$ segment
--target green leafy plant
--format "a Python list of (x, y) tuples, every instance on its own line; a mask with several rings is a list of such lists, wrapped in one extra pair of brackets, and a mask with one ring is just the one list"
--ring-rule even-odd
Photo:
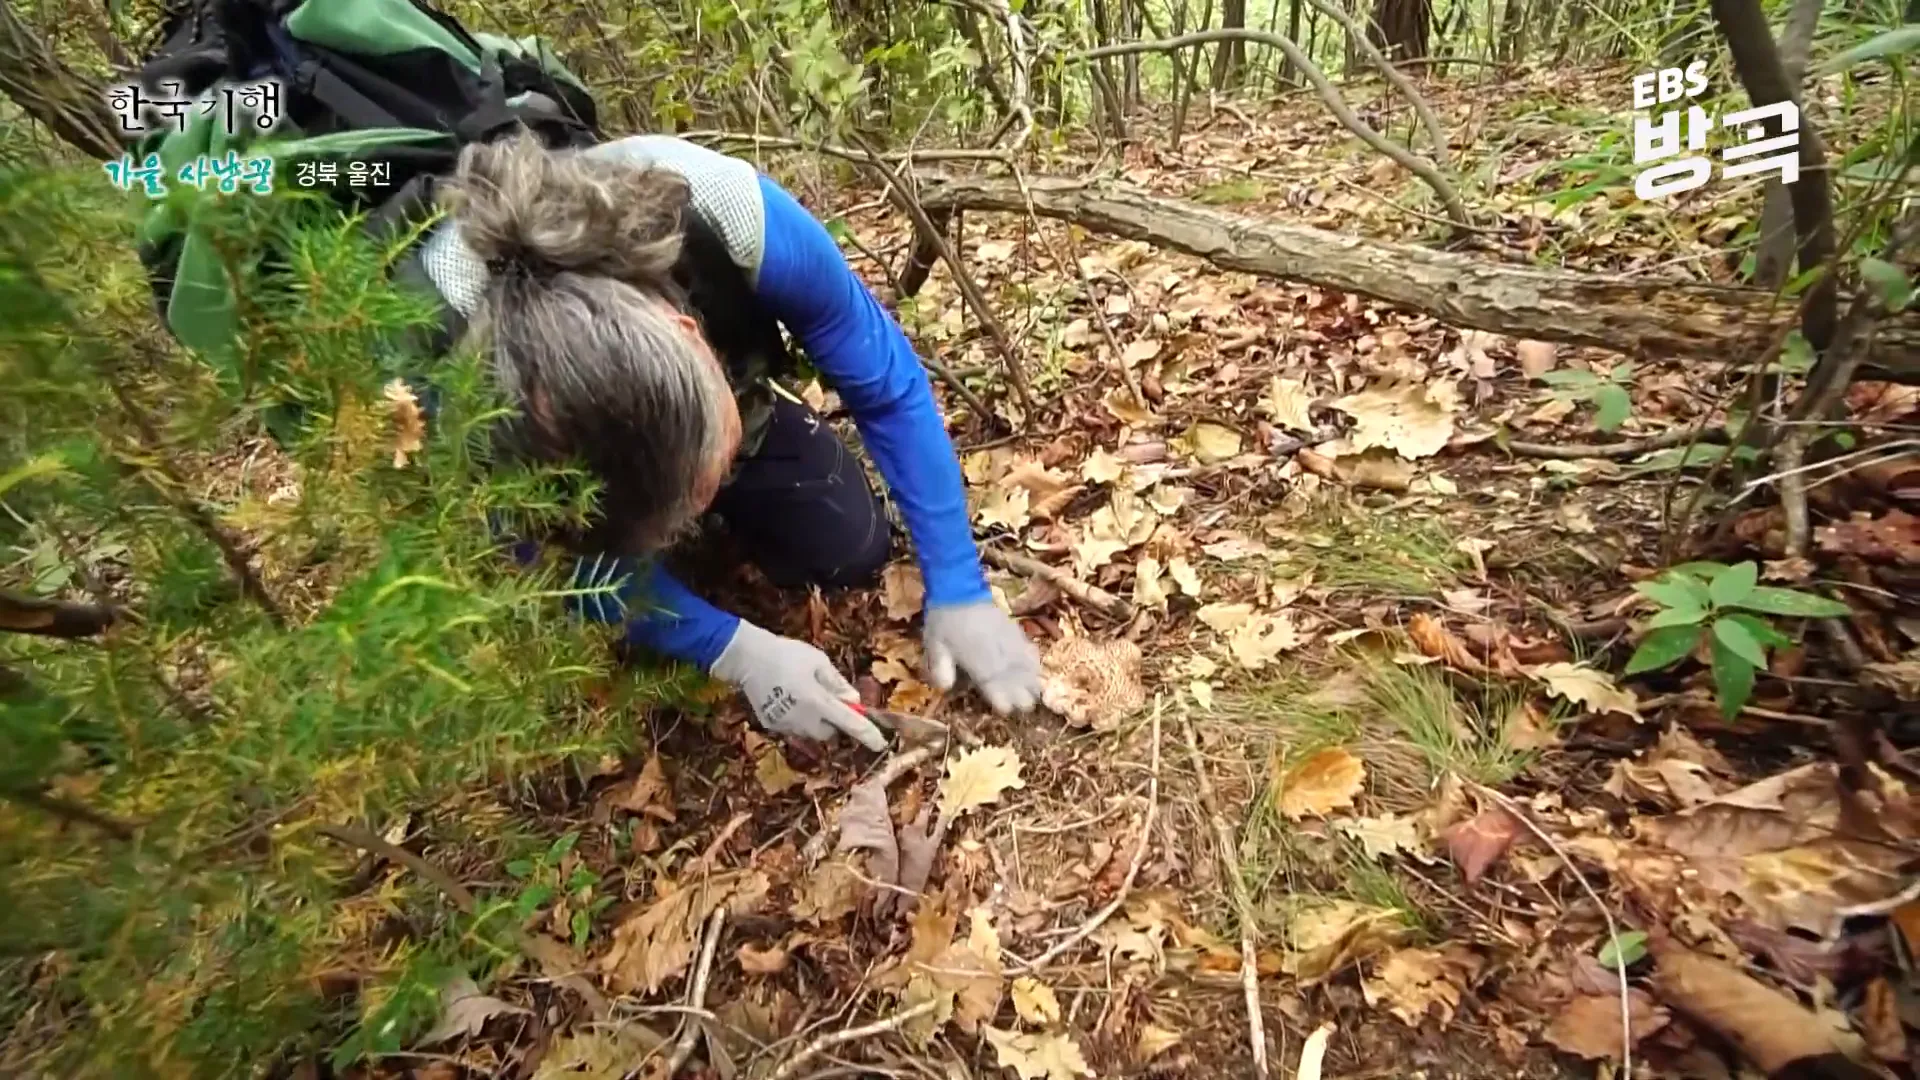
[(1730, 719), (1739, 712), (1751, 695), (1756, 672), (1767, 665), (1767, 650), (1792, 644), (1765, 616), (1815, 618), (1843, 616), (1850, 610), (1844, 604), (1814, 594), (1758, 584), (1758, 565), (1750, 561), (1731, 566), (1709, 562), (1690, 563), (1673, 569), (1659, 579), (1636, 584), (1635, 589), (1662, 608), (1646, 624), (1647, 633), (1626, 667), (1628, 676), (1670, 667), (1690, 657), (1705, 640), (1721, 710)]
[(532, 859), (515, 859), (506, 864), (507, 873), (525, 883), (515, 900), (514, 913), (518, 921), (525, 922), (556, 896), (564, 896), (569, 911), (568, 934), (576, 948), (584, 948), (590, 936), (594, 917), (613, 903), (614, 897), (594, 895), (601, 877), (584, 866), (567, 866), (567, 858), (579, 839), (578, 832), (569, 832), (556, 839), (548, 849)]
[(1629, 391), (1634, 373), (1634, 364), (1628, 362), (1619, 364), (1605, 377), (1579, 368), (1545, 372), (1539, 378), (1554, 388), (1549, 395), (1556, 400), (1591, 404), (1595, 410), (1595, 426), (1603, 432), (1614, 432), (1632, 413), (1632, 403)]

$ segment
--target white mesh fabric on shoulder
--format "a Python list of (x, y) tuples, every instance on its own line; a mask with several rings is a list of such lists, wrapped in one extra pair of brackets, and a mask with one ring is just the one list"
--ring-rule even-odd
[[(763, 253), (764, 209), (756, 170), (750, 164), (670, 136), (642, 135), (596, 146), (585, 153), (662, 168), (682, 176), (688, 182), (692, 207), (720, 234), (732, 258), (756, 288)], [(484, 263), (462, 240), (455, 222), (448, 220), (435, 228), (420, 250), (421, 263), (441, 295), (463, 316), (471, 318), (483, 298), (489, 276)]]
[(749, 283), (757, 287), (763, 252), (765, 210), (755, 168), (749, 163), (675, 137), (662, 135), (638, 135), (599, 145), (583, 152), (593, 155), (626, 160), (663, 168), (681, 175), (688, 182), (692, 207), (721, 235), (734, 262), (746, 273)]

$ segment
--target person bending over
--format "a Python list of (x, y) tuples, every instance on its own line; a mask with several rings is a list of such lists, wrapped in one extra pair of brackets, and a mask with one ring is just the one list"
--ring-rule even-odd
[(403, 271), (425, 279), (446, 303), (453, 333), (479, 341), (518, 414), (502, 435), (513, 452), (543, 462), (582, 462), (602, 484), (601, 501), (591, 530), (561, 539), (577, 555), (576, 586), (619, 586), (575, 605), (591, 618), (623, 623), (626, 643), (693, 664), (742, 690), (763, 728), (822, 741), (843, 733), (877, 750), (884, 736), (849, 704), (859, 695), (822, 651), (715, 608), (668, 574), (658, 557), (714, 513), (776, 585), (848, 586), (871, 582), (890, 557), (891, 537), (884, 511), (853, 454), (811, 410), (774, 388), (793, 363), (779, 331), (784, 326), (843, 401), (905, 520), (925, 585), (924, 649), (930, 682), (944, 691), (964, 672), (997, 712), (1029, 710), (1039, 698), (1039, 651), (992, 599), (972, 537), (960, 469), (921, 364), (899, 326), (849, 267), (828, 232), (785, 190), (750, 164), (672, 137), (643, 134), (578, 150), (550, 150), (525, 133), (466, 149), (443, 190), (448, 213)]

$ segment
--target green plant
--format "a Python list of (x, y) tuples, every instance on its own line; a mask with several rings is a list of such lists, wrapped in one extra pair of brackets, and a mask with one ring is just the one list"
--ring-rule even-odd
[(1646, 624), (1647, 632), (1626, 667), (1628, 676), (1671, 667), (1692, 655), (1705, 641), (1721, 710), (1730, 719), (1739, 712), (1751, 695), (1756, 672), (1767, 665), (1767, 650), (1792, 644), (1765, 616), (1816, 618), (1844, 616), (1850, 610), (1842, 603), (1810, 593), (1758, 584), (1758, 565), (1750, 561), (1731, 566), (1702, 561), (1676, 567), (1657, 580), (1637, 583), (1635, 589), (1662, 608)]
[(1595, 427), (1604, 432), (1616, 431), (1631, 414), (1632, 406), (1630, 391), (1635, 368), (1632, 362), (1623, 362), (1604, 376), (1582, 369), (1569, 369), (1545, 372), (1538, 377), (1554, 388), (1550, 392), (1551, 398), (1578, 404), (1587, 402), (1595, 408)]
[(567, 859), (579, 839), (579, 832), (567, 832), (536, 857), (512, 860), (506, 864), (507, 873), (525, 883), (514, 902), (514, 914), (522, 924), (557, 896), (564, 898), (564, 910), (568, 911), (567, 932), (576, 948), (584, 948), (591, 933), (593, 918), (614, 902), (614, 896), (594, 895), (602, 878), (591, 870)]

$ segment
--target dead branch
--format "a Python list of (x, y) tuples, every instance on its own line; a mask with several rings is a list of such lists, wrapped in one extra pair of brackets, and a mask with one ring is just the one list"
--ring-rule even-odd
[(990, 547), (982, 547), (981, 554), (984, 560), (1004, 570), (1045, 580), (1058, 587), (1068, 595), (1096, 609), (1116, 621), (1124, 622), (1132, 617), (1133, 609), (1129, 602), (1089, 583), (1081, 581), (1065, 571), (1031, 558)]
[[(1493, 262), (1472, 256), (1248, 217), (1120, 186), (1034, 178), (1026, 183), (1035, 213), (1122, 238), (1143, 240), (1205, 259), (1223, 268), (1298, 281), (1364, 296), (1424, 312), (1452, 325), (1521, 337), (1606, 348), (1632, 355), (1725, 357), (1759, 353), (1771, 346), (1791, 315), (1776, 309), (1774, 294), (1760, 289), (1588, 273)], [(1025, 212), (1028, 202), (1020, 187), (1006, 181), (927, 176), (923, 203), (931, 208)], [(1871, 356), (1894, 376), (1920, 376), (1920, 312), (1909, 311), (1883, 324)]]
[(1382, 52), (1347, 12), (1325, 0), (1307, 0), (1315, 9), (1328, 16), (1341, 26), (1355, 46), (1360, 49), (1409, 103), (1424, 129), (1440, 164), (1444, 166), (1450, 157), (1450, 143), (1430, 103), (1414, 82)]
[(1269, 1074), (1264, 1020), (1259, 997), (1254, 911), (1242, 875), (1233, 833), (1219, 807), (1189, 714), (1182, 708), (1181, 720), (1190, 762), (1195, 772), (1200, 800), (1213, 832), (1222, 879), (1228, 883), (1240, 928), (1241, 954), (1241, 976), (1256, 1075), (1264, 1080)]
[[(1797, 102), (1794, 85), (1790, 82), (1759, 0), (1711, 0), (1712, 13), (1728, 46), (1735, 69), (1754, 107)], [(1818, 132), (1803, 115), (1798, 128), (1799, 178), (1790, 188), (1794, 225), (1799, 241), (1799, 272), (1804, 274), (1825, 268), (1832, 259), (1836, 244), (1831, 193), (1824, 146)], [(1833, 337), (1840, 302), (1835, 275), (1826, 272), (1810, 286), (1807, 302), (1803, 305), (1802, 334), (1817, 352), (1823, 352)]]
[(114, 158), (122, 152), (123, 140), (116, 117), (107, 106), (105, 87), (62, 61), (50, 43), (23, 21), (23, 6), (10, 4), (0, 9), (0, 93), (13, 100), (27, 116), (43, 124), (63, 141), (96, 159)]
[(0, 631), (4, 631), (65, 639), (92, 637), (103, 632), (115, 623), (118, 612), (109, 606), (61, 601), (0, 590)]
[(790, 1058), (771, 1076), (768, 1080), (792, 1080), (801, 1066), (816, 1056), (841, 1045), (898, 1030), (914, 1020), (932, 1012), (942, 1003), (937, 996), (882, 1020), (858, 1027), (827, 1034), (816, 1039)]
[(1371, 147), (1415, 174), (1435, 192), (1445, 206), (1452, 222), (1470, 228), (1474, 223), (1454, 186), (1433, 163), (1398, 145), (1364, 122), (1350, 107), (1321, 69), (1290, 39), (1277, 33), (1239, 29), (1204, 30), (1168, 40), (1122, 43), (1069, 54), (1068, 61), (1094, 60), (1103, 57), (1144, 52), (1163, 52), (1223, 40), (1251, 40), (1277, 48), (1309, 79), (1318, 95), (1339, 122)]
[(1505, 449), (1518, 456), (1566, 460), (1593, 458), (1614, 459), (1631, 458), (1649, 452), (1681, 446), (1696, 442), (1711, 442), (1724, 433), (1724, 428), (1716, 425), (1703, 431), (1681, 428), (1644, 438), (1609, 444), (1551, 444), (1527, 442), (1508, 442)]
[[(690, 1009), (704, 1012), (706, 995), (717, 944), (721, 936), (727, 913), (726, 904), (721, 904), (715, 908), (708, 920), (693, 981), (690, 985), (687, 1005)], [(669, 1059), (665, 1076), (671, 1080), (685, 1066), (697, 1043), (701, 1029), (694, 1015), (683, 1014), (679, 1021), (680, 1029), (676, 1037), (674, 1049)]]
[(1147, 809), (1140, 838), (1114, 899), (1084, 923), (1032, 961), (1024, 962), (1006, 972), (1011, 975), (1036, 973), (1058, 957), (1087, 939), (1124, 905), (1144, 863), (1158, 816), (1161, 750), (1162, 700), (1156, 695), (1151, 722), (1151, 740), (1152, 746)]
[(58, 819), (92, 827), (120, 841), (133, 841), (136, 836), (139, 825), (112, 816), (79, 802), (46, 792), (22, 789), (10, 789), (0, 792), (0, 797), (34, 809)]

